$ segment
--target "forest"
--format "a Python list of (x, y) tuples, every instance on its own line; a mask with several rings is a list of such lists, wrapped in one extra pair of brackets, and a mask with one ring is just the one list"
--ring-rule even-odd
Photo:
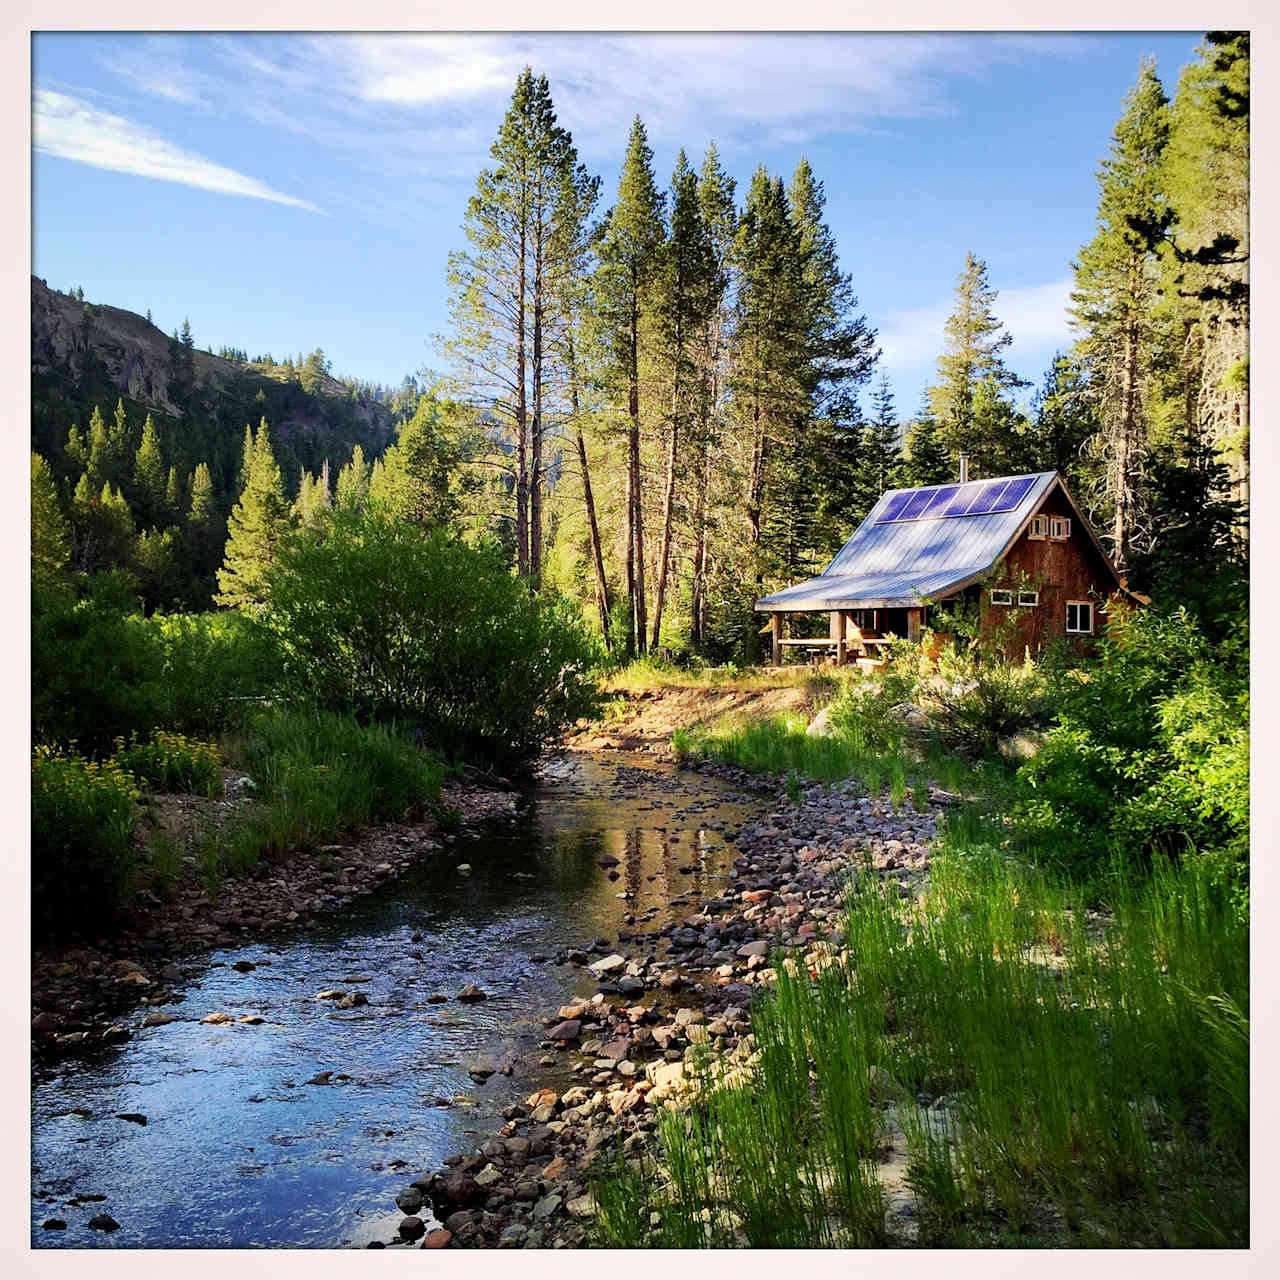
[[(398, 1195), (400, 1245), (421, 1238), (424, 1192), (441, 1218), (432, 1244), (666, 1246), (1248, 1245), (1249, 1235), (1249, 36), (1210, 31), (1172, 86), (1144, 59), (1096, 170), (1097, 225), (1079, 229), (1066, 343), (1032, 387), (1009, 366), (1012, 340), (982, 244), (963, 255), (931, 383), (916, 406), (898, 406), (856, 289), (859, 247), (836, 245), (821, 177), (801, 155), (787, 174), (758, 167), (742, 191), (712, 145), (659, 176), (641, 117), (619, 143), (620, 179), (607, 191), (557, 117), (548, 78), (524, 67), (470, 196), (445, 280), (452, 327), (437, 339), (440, 366), (391, 388), (335, 374), (322, 348), (286, 357), (196, 348), (194, 336), (32, 279), (32, 913), (42, 1049), (126, 1043), (135, 1031), (64, 1003), (68, 949), (136, 938), (167, 915), (224, 925), (227, 885), (293, 892), (391, 875), (377, 840), (452, 839), (463, 827), (458, 795), (564, 806), (538, 761), (569, 742), (556, 767), (598, 770), (584, 791), (632, 816), (619, 858), (595, 830), (555, 863), (599, 880), (617, 933), (553, 958), (601, 991), (544, 1019), (543, 1067), (582, 1051), (574, 1089), (508, 1106), (506, 1136)], [(944, 635), (889, 638), (877, 668), (769, 664), (754, 601), (822, 570), (887, 489), (954, 481), (962, 454), (973, 478), (1058, 471), (1129, 589), (1097, 604), (1107, 623), (1087, 645), (1011, 655), (956, 613)], [(606, 996), (691, 1000), (690, 972), (710, 1002), (672, 1025)], [(446, 914), (482, 867), (484, 843), (430, 886)], [(660, 853), (667, 903), (639, 911), (643, 835)], [(655, 764), (602, 763), (610, 750), (635, 751), (647, 715), (661, 726)], [(528, 1121), (559, 1115), (535, 1140), (566, 1157), (525, 1178)], [(713, 829), (734, 869), (697, 897)], [(703, 823), (729, 787), (760, 821)], [(500, 893), (541, 891), (523, 860)], [(896, 1191), (885, 1182), (889, 1138), (905, 1152)], [(692, 771), (694, 800), (654, 802)], [(414, 1034), (448, 1038), (451, 1021), (432, 1016)], [(175, 795), (194, 827), (165, 826)], [(694, 822), (676, 852), (666, 822)]]

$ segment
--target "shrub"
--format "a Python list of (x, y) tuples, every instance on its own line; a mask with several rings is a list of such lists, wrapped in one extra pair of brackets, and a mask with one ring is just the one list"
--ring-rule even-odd
[(129, 902), (133, 867), (132, 833), (137, 813), (137, 792), (133, 778), (116, 762), (102, 764), (42, 747), (34, 752), (32, 762), (32, 910), (37, 930), (54, 931), (98, 924)]
[(493, 764), (526, 762), (597, 706), (598, 646), (572, 605), (550, 593), (536, 594), (508, 573), (494, 553), (465, 547), (442, 532), (394, 520), (376, 507), (365, 511), (338, 510), (327, 537), (300, 534), (284, 543), (269, 575), (269, 599), (264, 618), (284, 655), (286, 688), (297, 700), (415, 731), (446, 756)]
[(270, 634), (253, 618), (234, 611), (201, 614), (179, 614), (132, 619), (133, 625), (149, 633), (160, 652), (159, 677), (165, 690), (160, 724), (183, 733), (213, 735), (240, 727), (279, 679), (280, 661)]
[(222, 793), (221, 762), (217, 745), (157, 729), (149, 742), (132, 742), (126, 746), (123, 739), (117, 739), (114, 761), (138, 782), (154, 791), (179, 792), (211, 797)]
[(78, 600), (70, 593), (34, 590), (32, 604), (32, 729), (34, 741), (69, 748), (74, 744), (88, 755), (106, 755), (115, 737), (145, 734), (163, 720), (165, 696), (161, 678), (162, 654), (151, 633), (132, 625), (128, 616), (133, 605), (127, 583), (119, 575), (103, 574), (89, 584), (87, 596)]
[(1211, 648), (1184, 609), (1168, 615), (1114, 609), (1095, 661), (1076, 681), (1064, 682), (1063, 701), (1043, 750), (1020, 770), (1021, 795), (1018, 815), (1023, 828), (1051, 855), (1085, 873), (1105, 867), (1116, 854), (1129, 861), (1147, 859), (1154, 851), (1223, 850), (1243, 859), (1247, 852), (1249, 799), (1248, 776), (1248, 690), (1246, 656), (1220, 645)]

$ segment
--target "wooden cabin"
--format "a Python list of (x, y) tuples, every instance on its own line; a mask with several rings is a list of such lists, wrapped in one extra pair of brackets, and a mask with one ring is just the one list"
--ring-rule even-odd
[[(1037, 652), (1054, 639), (1065, 638), (1072, 647), (1085, 652), (1103, 625), (1102, 606), (1116, 594), (1146, 602), (1128, 590), (1058, 472), (1049, 472), (886, 491), (821, 575), (755, 601), (755, 611), (770, 615), (772, 663), (779, 665), (785, 647), (794, 646), (841, 663), (851, 658), (874, 670), (879, 652), (893, 635), (918, 641), (923, 626), (945, 631), (946, 610), (959, 602), (977, 609), (983, 634), (999, 640), (1011, 657)], [(829, 636), (787, 636), (788, 616), (829, 613)]]

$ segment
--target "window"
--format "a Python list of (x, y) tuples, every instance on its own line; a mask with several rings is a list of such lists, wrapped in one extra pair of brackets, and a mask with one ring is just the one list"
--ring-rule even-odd
[(1019, 607), (1034, 607), (1038, 605), (1039, 598), (1038, 591), (1019, 591), (1017, 603)]
[(1048, 536), (1049, 526), (1049, 518), (1045, 516), (1039, 515), (1033, 517), (1031, 522), (1028, 536), (1032, 539), (1043, 539)]
[(992, 590), (990, 593), (990, 600), (993, 605), (1011, 606), (1013, 602), (1013, 593), (1009, 590)]
[(1071, 522), (1069, 518), (1053, 517), (1050, 522), (1050, 539), (1055, 540), (1066, 540), (1070, 538), (1071, 530)]
[(1093, 635), (1093, 605), (1089, 602), (1072, 601), (1066, 604), (1066, 630), (1068, 634), (1076, 634)]

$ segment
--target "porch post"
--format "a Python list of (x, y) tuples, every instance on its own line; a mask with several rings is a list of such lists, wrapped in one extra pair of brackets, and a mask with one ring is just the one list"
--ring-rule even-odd
[(909, 608), (907, 612), (907, 638), (912, 643), (919, 643), (920, 633), (922, 610), (918, 608)]
[(772, 665), (781, 666), (781, 651), (782, 621), (781, 614), (774, 611), (771, 615)]
[(843, 611), (837, 610), (831, 612), (830, 636), (836, 643), (835, 649), (836, 665), (840, 666), (844, 664), (846, 647), (845, 642), (845, 616)]

